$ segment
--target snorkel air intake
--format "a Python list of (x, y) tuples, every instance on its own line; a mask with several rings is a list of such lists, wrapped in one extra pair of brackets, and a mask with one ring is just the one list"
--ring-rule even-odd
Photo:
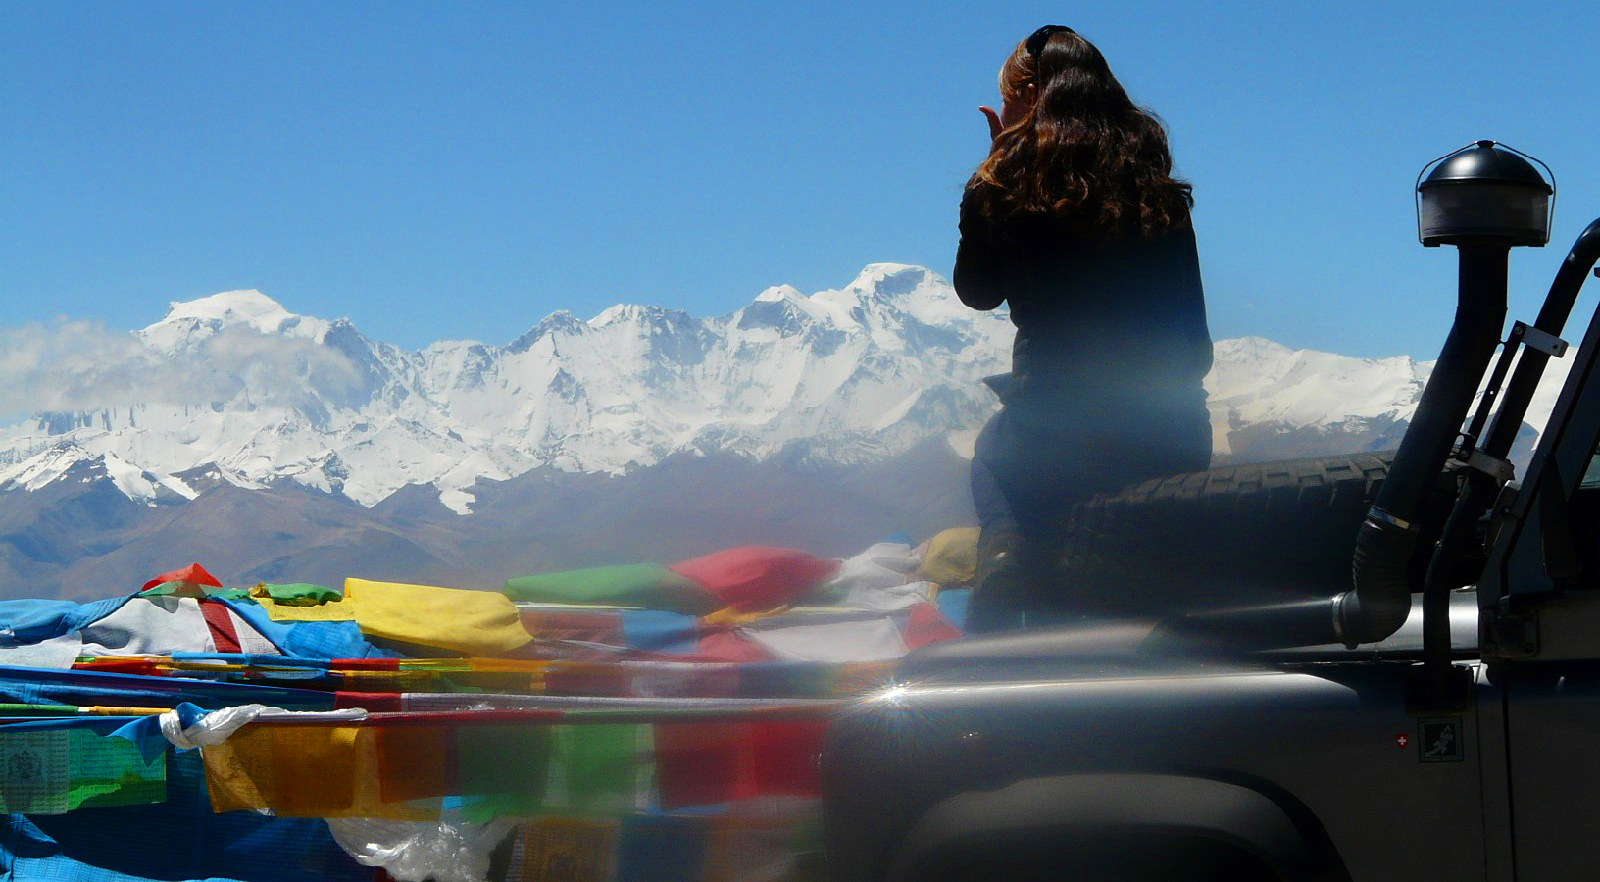
[(1358, 534), (1353, 561), (1353, 588), (1334, 598), (1333, 623), (1335, 640), (1350, 647), (1385, 639), (1401, 627), (1411, 610), (1411, 562), (1416, 549), (1420, 516), (1470, 409), (1477, 387), (1498, 345), (1506, 313), (1508, 246), (1465, 242), (1461, 246), (1458, 302), (1454, 323), (1379, 494)]
[(1418, 539), (1418, 523), (1422, 510), (1465, 421), (1480, 381), (1497, 347), (1507, 311), (1507, 269), (1509, 249), (1517, 245), (1542, 246), (1548, 242), (1554, 189), (1523, 154), (1490, 141), (1479, 141), (1424, 166), (1417, 186), (1419, 238), (1425, 246), (1453, 245), (1459, 248), (1458, 303), (1454, 323), (1381, 490), (1358, 534), (1353, 560), (1353, 588), (1333, 599), (1333, 623), (1336, 640), (1349, 647), (1382, 640), (1398, 630), (1411, 610), (1411, 564)]

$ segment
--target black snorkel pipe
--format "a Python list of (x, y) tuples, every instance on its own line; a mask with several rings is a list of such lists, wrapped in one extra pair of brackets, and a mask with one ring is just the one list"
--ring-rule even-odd
[[(1426, 246), (1453, 245), (1459, 248), (1458, 304), (1455, 322), (1382, 488), (1358, 534), (1353, 560), (1353, 588), (1334, 599), (1333, 624), (1337, 640), (1349, 648), (1387, 638), (1402, 626), (1411, 609), (1412, 568), (1422, 510), (1459, 437), (1461, 458), (1471, 463), (1477, 439), (1461, 432), (1475, 393), (1498, 344), (1507, 309), (1507, 266), (1510, 247), (1546, 245), (1553, 217), (1554, 175), (1542, 162), (1512, 148), (1483, 139), (1425, 166), (1418, 177), (1419, 240)], [(1429, 668), (1442, 685), (1449, 669), (1448, 591), (1469, 546), (1477, 501), (1494, 494), (1509, 475), (1470, 475), (1417, 587), (1423, 591), (1425, 643), (1432, 643)], [(1482, 452), (1498, 460), (1509, 450), (1545, 361), (1541, 356), (1521, 368), (1490, 433), (1491, 443)], [(1517, 338), (1511, 341), (1470, 430), (1475, 432), (1495, 398)], [(1559, 308), (1548, 298), (1539, 320), (1560, 329), (1571, 307)], [(1534, 166), (1544, 166), (1548, 182)], [(1563, 284), (1559, 275), (1553, 297)]]
[(1470, 409), (1480, 381), (1498, 345), (1507, 310), (1507, 274), (1509, 246), (1497, 244), (1463, 244), (1459, 246), (1460, 270), (1456, 318), (1387, 476), (1357, 538), (1353, 561), (1353, 588), (1333, 599), (1332, 622), (1335, 641), (1350, 647), (1385, 639), (1399, 629), (1410, 613), (1412, 586), (1410, 570), (1423, 508), (1449, 456)]

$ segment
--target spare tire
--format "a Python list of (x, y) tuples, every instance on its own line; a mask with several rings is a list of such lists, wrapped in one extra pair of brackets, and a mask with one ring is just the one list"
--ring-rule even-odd
[[(1150, 481), (1080, 503), (1071, 511), (1064, 555), (1066, 603), (1130, 614), (1170, 613), (1332, 595), (1351, 587), (1351, 559), (1357, 532), (1387, 474), (1393, 451), (1227, 466)], [(1457, 472), (1448, 471), (1428, 504), (1412, 572), (1417, 591), (1428, 557), (1459, 483)]]

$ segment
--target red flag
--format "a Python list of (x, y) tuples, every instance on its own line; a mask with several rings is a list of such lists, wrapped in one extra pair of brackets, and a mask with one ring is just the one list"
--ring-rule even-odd
[(751, 723), (751, 752), (755, 790), (761, 796), (783, 795), (821, 798), (821, 777), (819, 761), (828, 720), (787, 720)]
[(668, 809), (690, 806), (716, 805), (749, 798), (754, 795), (751, 765), (751, 723), (709, 722), (655, 723), (654, 738), (658, 793), (661, 806)]
[(170, 582), (186, 583), (216, 587), (222, 587), (222, 583), (213, 576), (199, 563), (193, 563), (186, 567), (161, 574), (148, 581), (142, 586), (141, 590), (148, 590), (162, 584)]
[(935, 642), (961, 637), (962, 633), (943, 616), (933, 604), (919, 603), (908, 608), (906, 620), (901, 624), (901, 638), (909, 650), (914, 650)]
[(764, 610), (792, 602), (838, 572), (841, 562), (835, 559), (822, 559), (794, 549), (766, 546), (741, 546), (669, 565), (668, 569), (695, 582), (712, 594), (720, 605), (745, 610)]

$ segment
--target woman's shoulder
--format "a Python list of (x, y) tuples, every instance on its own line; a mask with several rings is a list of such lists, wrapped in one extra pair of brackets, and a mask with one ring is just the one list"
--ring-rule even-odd
[(1104, 250), (1123, 252), (1160, 253), (1172, 252), (1177, 253), (1192, 251), (1195, 247), (1194, 232), (1188, 214), (1183, 214), (1166, 227), (1152, 230), (1143, 228), (1137, 219), (1131, 219), (1120, 228), (1108, 234), (1104, 240)]
[(1125, 254), (1193, 250), (1195, 241), (1191, 218), (1187, 210), (1172, 218), (1171, 223), (1160, 230), (1146, 230), (1138, 217), (1127, 217), (1107, 228), (1080, 215), (1031, 210), (1005, 212), (970, 184), (963, 192), (960, 216), (960, 230), (963, 236), (1026, 246), (1041, 246), (1060, 256), (1070, 253), (1082, 253), (1088, 258), (1097, 253), (1107, 257)]
[(970, 188), (962, 199), (960, 229), (963, 236), (980, 237), (998, 242), (1025, 244), (1045, 242), (1059, 247), (1086, 241), (1081, 231), (1076, 229), (1068, 219), (1048, 212), (1034, 211), (1003, 212), (973, 196)]

